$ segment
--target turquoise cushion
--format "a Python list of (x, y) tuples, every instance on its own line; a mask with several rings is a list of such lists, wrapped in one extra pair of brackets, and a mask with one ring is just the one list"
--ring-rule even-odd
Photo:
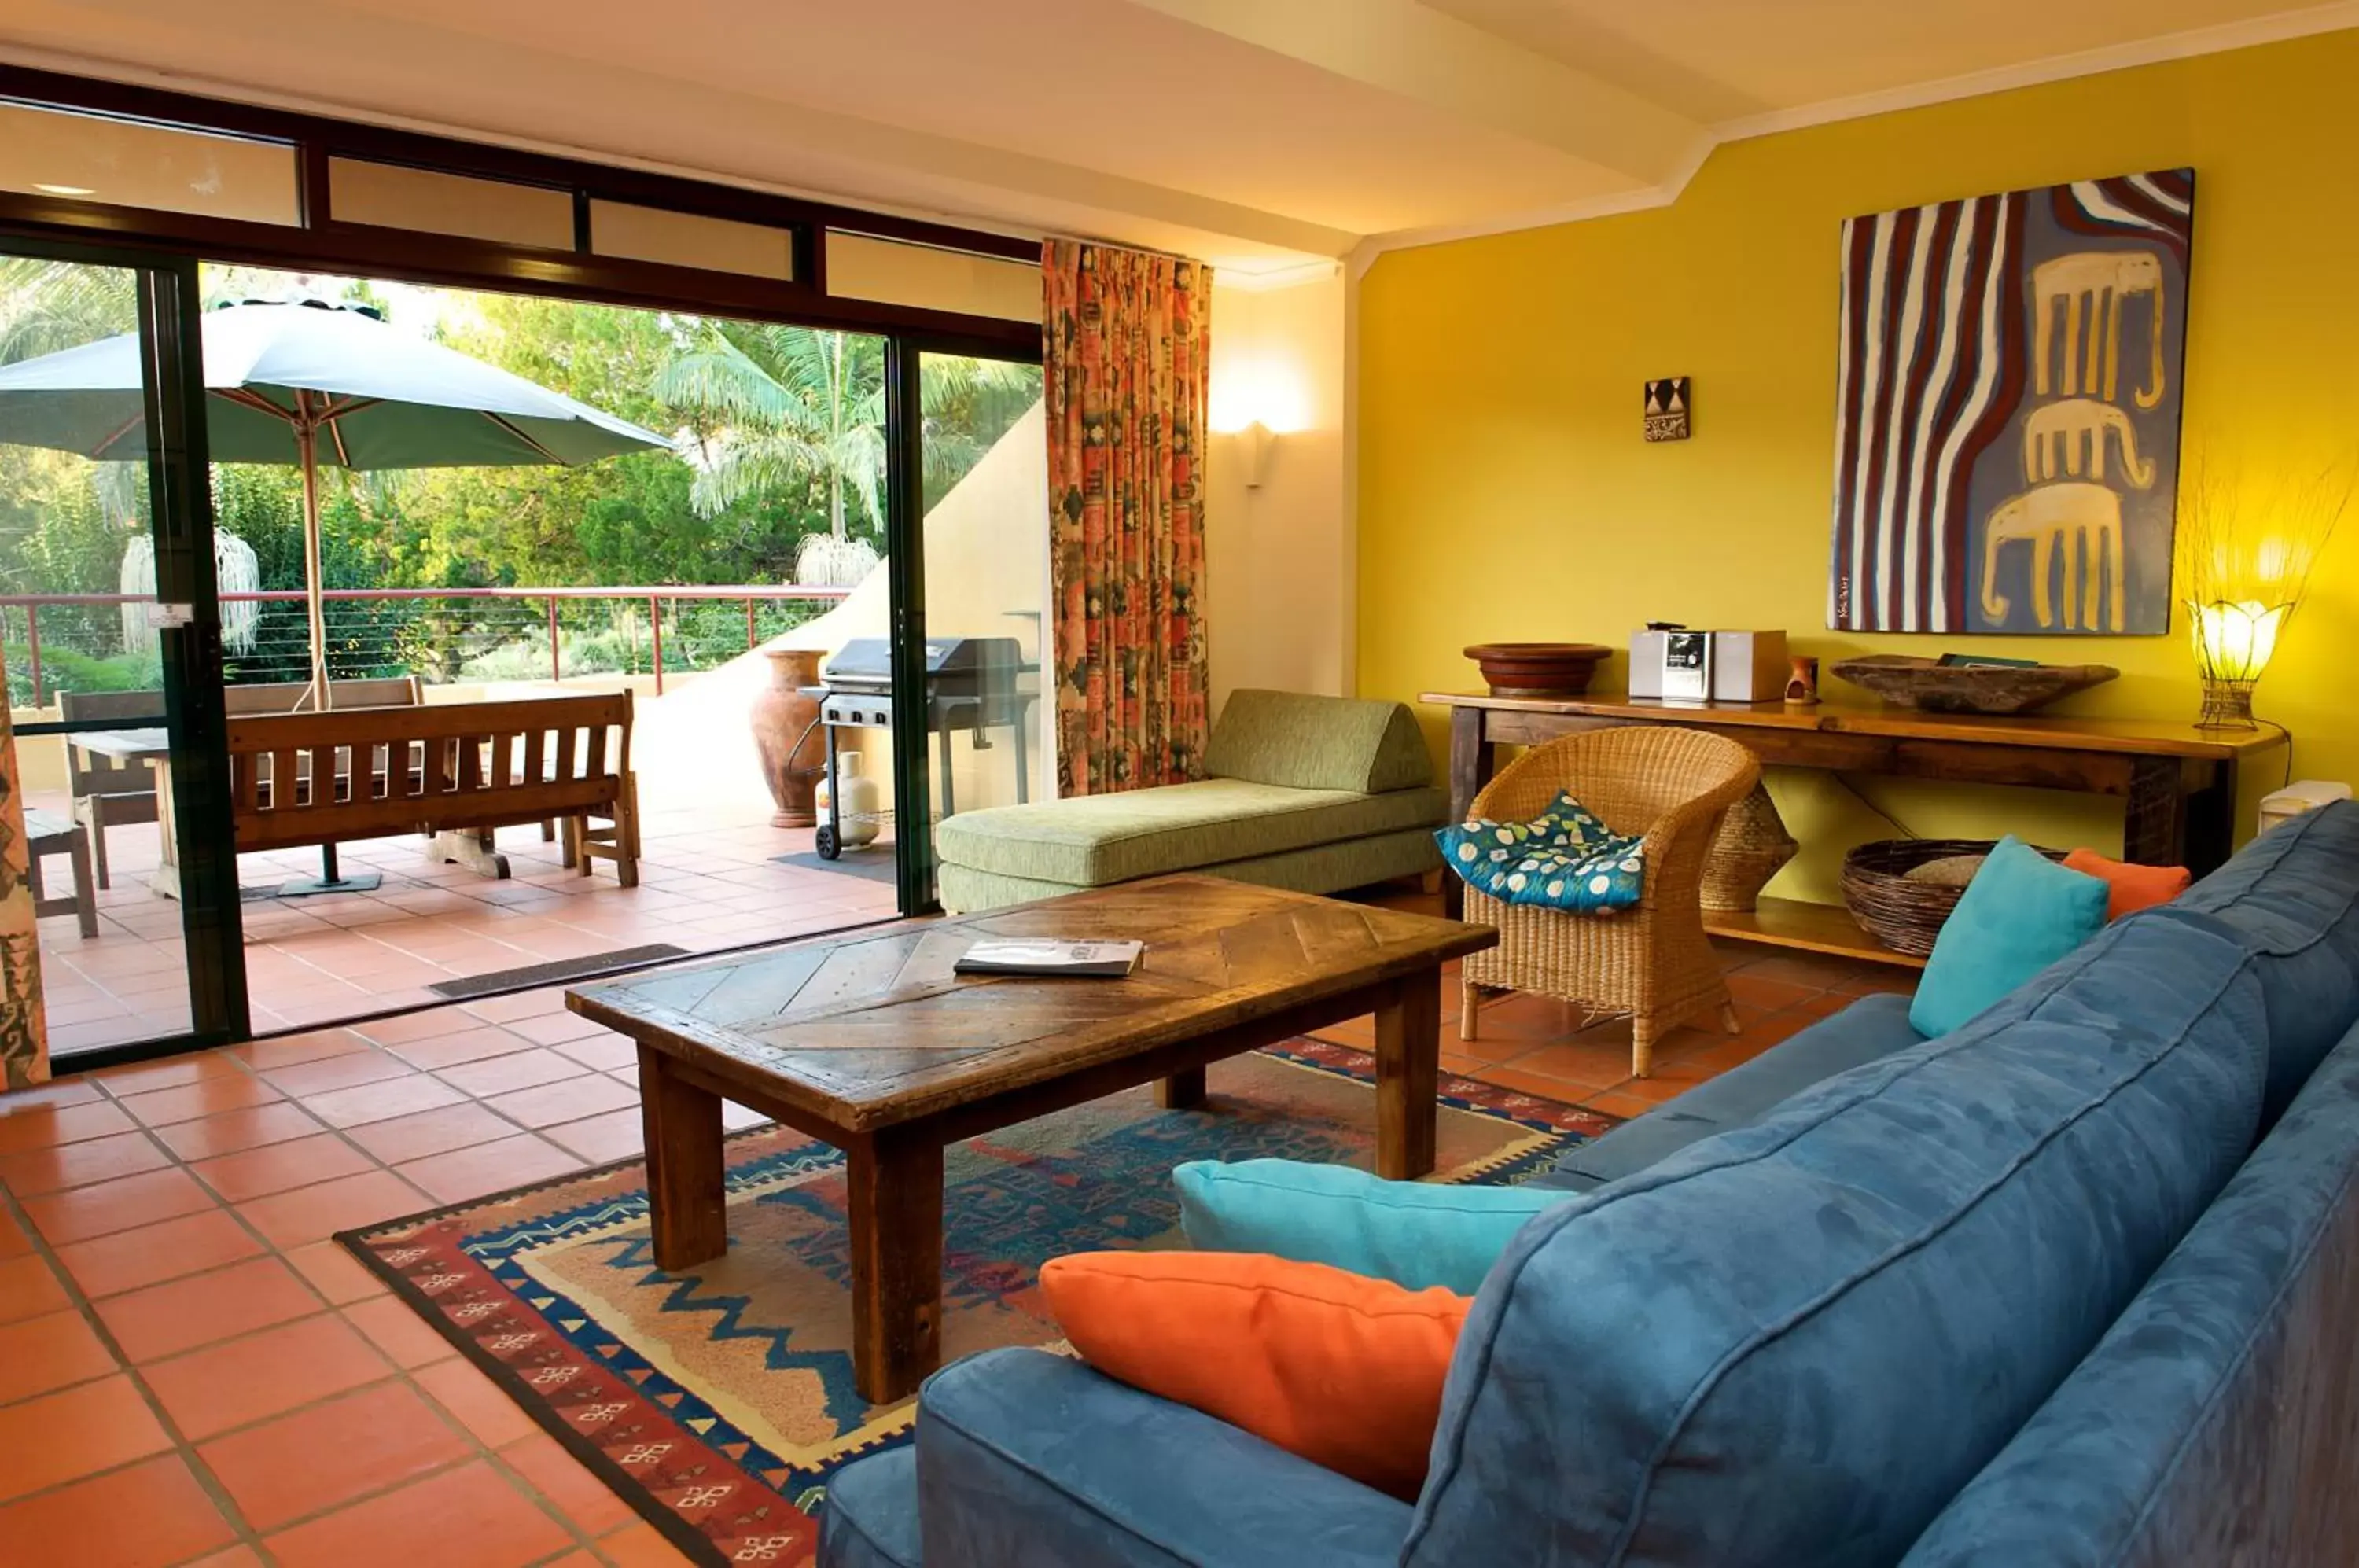
[(1199, 1249), (1273, 1254), (1291, 1260), (1321, 1263), (1417, 1290), (1438, 1285), (1471, 1296), (1516, 1231), (1535, 1214), (1577, 1196), (1565, 1191), (1387, 1181), (1352, 1167), (1266, 1159), (1234, 1162), (1193, 1161), (1173, 1169), (1186, 1236)]
[(1938, 939), (1908, 1014), (1911, 1026), (1930, 1039), (1948, 1034), (2085, 942), (2104, 926), (2108, 892), (2103, 880), (2060, 866), (2011, 835), (2001, 840), (1971, 881)]
[(1608, 913), (1637, 904), (1643, 896), (1644, 853), (1639, 836), (1615, 834), (1568, 793), (1560, 793), (1546, 812), (1527, 822), (1499, 822), (1479, 818), (1439, 831), (1435, 836), (1448, 865), (1467, 885), (1504, 902), (1547, 907), (1579, 913)]

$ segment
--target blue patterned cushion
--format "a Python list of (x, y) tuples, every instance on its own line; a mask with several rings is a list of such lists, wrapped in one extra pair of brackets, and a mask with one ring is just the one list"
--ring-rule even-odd
[(1643, 894), (1643, 852), (1639, 836), (1615, 834), (1569, 793), (1560, 793), (1546, 813), (1527, 822), (1495, 822), (1479, 818), (1436, 833), (1447, 864), (1468, 886), (1506, 903), (1535, 905), (1580, 913), (1609, 914), (1638, 903)]

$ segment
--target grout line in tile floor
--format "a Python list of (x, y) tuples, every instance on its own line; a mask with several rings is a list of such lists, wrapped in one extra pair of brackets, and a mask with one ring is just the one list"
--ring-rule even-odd
[[(571, 1018), (553, 987), (123, 1067), (0, 1100), (0, 1333), (77, 1344), (83, 1357), (52, 1388), (38, 1376), (0, 1388), (0, 1438), (60, 1395), (76, 1404), (75, 1454), (21, 1495), (0, 1475), (0, 1568), (83, 1561), (44, 1546), (136, 1502), (144, 1535), (104, 1560), (109, 1568), (301, 1568), (338, 1561), (394, 1508), (468, 1509), (499, 1525), (438, 1535), (435, 1568), (636, 1567), (685, 1562), (326, 1236), (636, 1153), (636, 1061), (624, 1040)], [(1444, 1070), (1622, 1116), (1637, 1114), (1777, 1041), (1861, 992), (1906, 985), (1897, 971), (1730, 949), (1727, 956), (1745, 1034), (1682, 1029), (1660, 1045), (1655, 1079), (1627, 1078), (1627, 1023), (1592, 1020), (1545, 998), (1516, 996), (1485, 1007), (1478, 1041), (1457, 1040), (1455, 975), (1444, 982)], [(268, 1376), (209, 1385), (206, 1374), (239, 1372), (244, 1349)], [(1364, 1049), (1369, 1019), (1320, 1032)], [(303, 1454), (292, 1482), (255, 1456)], [(136, 1399), (98, 1408), (115, 1379)], [(320, 1480), (309, 1465), (356, 1466)], [(732, 1105), (732, 1128), (761, 1119)]]

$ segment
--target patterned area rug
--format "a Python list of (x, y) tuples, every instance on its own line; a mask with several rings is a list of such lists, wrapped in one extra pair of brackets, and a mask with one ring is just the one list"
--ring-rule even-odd
[[(727, 1145), (730, 1253), (690, 1274), (667, 1274), (652, 1262), (643, 1162), (635, 1160), (338, 1237), (647, 1519), (696, 1561), (799, 1566), (811, 1561), (827, 1480), (841, 1465), (909, 1438), (914, 1404), (871, 1408), (853, 1388), (842, 1159), (833, 1148), (773, 1125), (737, 1136)], [(1071, 1250), (1182, 1246), (1168, 1171), (1186, 1159), (1275, 1157), (1368, 1164), (1374, 1143), (1373, 1061), (1364, 1053), (1322, 1041), (1300, 1040), (1213, 1065), (1205, 1109), (1165, 1112), (1144, 1088), (969, 1141), (947, 1155), (944, 1357), (1006, 1345), (1056, 1345), (1034, 1283), (1043, 1260)], [(1445, 1074), (1435, 1180), (1510, 1183), (1549, 1168), (1564, 1149), (1611, 1127), (1613, 1118)]]

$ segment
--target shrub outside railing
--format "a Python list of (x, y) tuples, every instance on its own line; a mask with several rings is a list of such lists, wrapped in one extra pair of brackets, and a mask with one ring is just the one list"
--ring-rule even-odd
[[(429, 683), (551, 680), (602, 674), (650, 675), (659, 695), (667, 675), (711, 668), (822, 613), (851, 592), (843, 587), (790, 584), (328, 590), (324, 596), (329, 673), (334, 680), (416, 674)], [(11, 706), (44, 707), (56, 691), (154, 688), (161, 679), (156, 653), (125, 631), (125, 606), (136, 615), (154, 600), (122, 593), (0, 594), (0, 625)], [(225, 675), (232, 685), (307, 679), (310, 643), (302, 592), (281, 590), (221, 594), (223, 602), (255, 601), (262, 613), (247, 644), (225, 650)]]

